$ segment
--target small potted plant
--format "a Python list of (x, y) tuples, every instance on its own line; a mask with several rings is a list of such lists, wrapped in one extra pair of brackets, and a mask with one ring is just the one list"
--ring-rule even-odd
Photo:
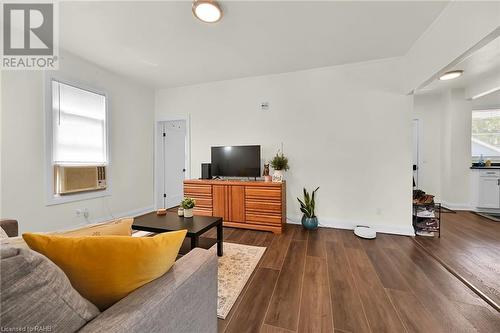
[(180, 205), (183, 209), (184, 217), (189, 218), (193, 217), (193, 208), (195, 207), (196, 203), (197, 202), (193, 199), (188, 197), (185, 197), (182, 201)]
[(270, 162), (271, 165), (275, 171), (274, 170), (273, 177), (273, 182), (282, 182), (284, 177), (284, 172), (288, 170), (289, 168), (288, 162), (288, 158), (282, 153), (281, 154), (279, 150), (276, 155), (274, 157)]
[(313, 230), (317, 229), (318, 225), (318, 220), (315, 214), (315, 194), (319, 187), (317, 187), (310, 196), (309, 192), (304, 188), (303, 190), (304, 196), (303, 200), (297, 198), (300, 204), (300, 209), (303, 214), (301, 221), (304, 228), (309, 230)]

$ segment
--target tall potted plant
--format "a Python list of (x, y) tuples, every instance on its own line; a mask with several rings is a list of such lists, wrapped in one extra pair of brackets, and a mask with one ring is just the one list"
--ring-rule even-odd
[(193, 208), (195, 207), (196, 203), (197, 202), (193, 199), (188, 197), (185, 197), (180, 204), (184, 211), (184, 217), (189, 218), (193, 217)]
[(278, 151), (274, 157), (270, 162), (272, 167), (273, 167), (274, 171), (272, 180), (275, 182), (282, 182), (284, 177), (284, 172), (288, 170), (289, 169), (288, 158)]
[(297, 198), (300, 204), (300, 209), (303, 214), (301, 221), (304, 228), (309, 230), (313, 230), (317, 229), (318, 225), (318, 220), (315, 214), (315, 194), (319, 187), (317, 187), (310, 195), (306, 188), (303, 189), (304, 196), (303, 200)]

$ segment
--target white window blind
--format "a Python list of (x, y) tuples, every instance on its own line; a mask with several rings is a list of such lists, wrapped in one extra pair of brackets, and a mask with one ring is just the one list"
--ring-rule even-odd
[(62, 165), (69, 164), (80, 164), (84, 165), (95, 164), (107, 164), (106, 101), (106, 96), (69, 85), (53, 80), (52, 85), (53, 133), (53, 160), (54, 164)]

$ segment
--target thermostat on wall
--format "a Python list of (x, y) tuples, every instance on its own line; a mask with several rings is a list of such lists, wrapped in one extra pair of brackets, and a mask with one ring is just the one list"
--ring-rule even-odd
[(269, 109), (269, 102), (262, 102), (260, 106), (261, 110), (266, 111)]

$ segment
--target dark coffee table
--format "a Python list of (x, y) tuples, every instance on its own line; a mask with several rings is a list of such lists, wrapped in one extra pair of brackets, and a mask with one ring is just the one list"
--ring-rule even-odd
[(175, 212), (167, 212), (167, 214), (162, 216), (158, 216), (155, 211), (135, 218), (131, 229), (157, 233), (159, 233), (187, 229), (187, 237), (190, 237), (191, 243), (191, 249), (199, 246), (199, 237), (204, 233), (213, 227), (217, 227), (217, 252), (218, 256), (223, 256), (223, 226), (221, 217), (195, 216), (189, 218), (179, 217)]

